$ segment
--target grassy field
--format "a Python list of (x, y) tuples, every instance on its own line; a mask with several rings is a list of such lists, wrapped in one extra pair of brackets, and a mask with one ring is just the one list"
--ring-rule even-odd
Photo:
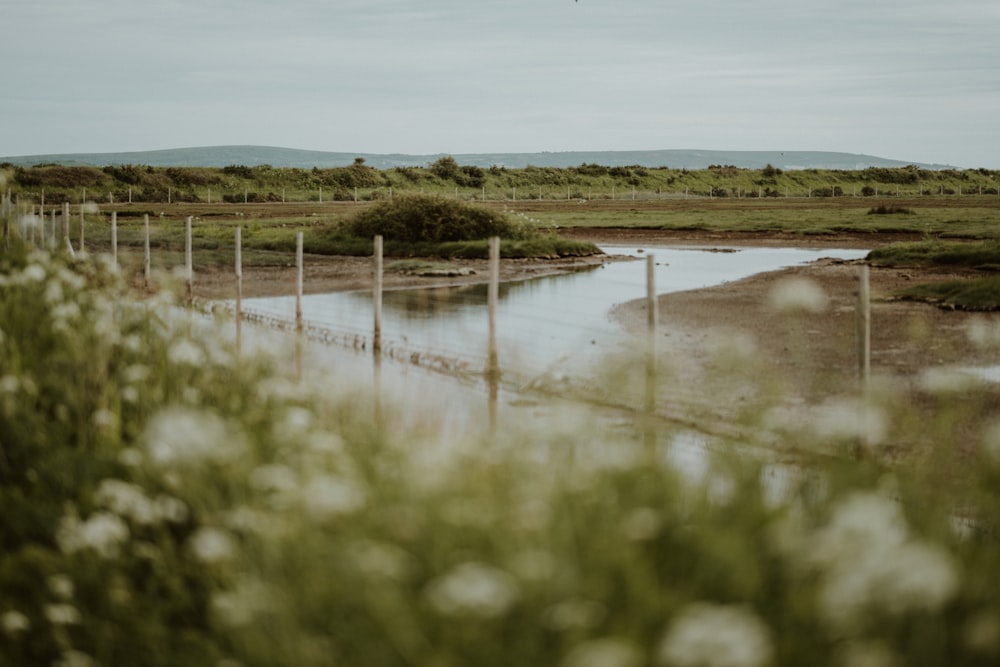
[(788, 171), (772, 168), (744, 169), (724, 164), (701, 170), (639, 167), (608, 167), (592, 164), (569, 168), (527, 167), (522, 169), (462, 167), (449, 157), (426, 166), (376, 170), (359, 161), (348, 167), (324, 169), (307, 169), (233, 165), (222, 168), (180, 167), (165, 168), (136, 165), (113, 165), (103, 168), (44, 165), (28, 168), (0, 165), (13, 194), (39, 202), (44, 194), (50, 204), (88, 199), (98, 202), (227, 202), (231, 203), (365, 201), (384, 199), (403, 192), (433, 194), (469, 200), (567, 200), (571, 199), (650, 200), (691, 197), (747, 199), (953, 196), (958, 198), (999, 195), (1000, 172), (988, 170), (925, 170), (914, 167), (898, 168), (872, 168), (849, 171), (812, 169)]

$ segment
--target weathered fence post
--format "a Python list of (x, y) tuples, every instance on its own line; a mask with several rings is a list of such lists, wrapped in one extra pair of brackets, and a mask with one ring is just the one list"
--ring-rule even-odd
[(870, 296), (869, 269), (868, 265), (860, 265), (857, 278), (858, 282), (856, 313), (856, 332), (858, 377), (863, 394), (867, 397), (871, 364), (870, 315)]
[(117, 271), (118, 266), (118, 251), (117, 228), (117, 212), (113, 211), (111, 214), (111, 240), (113, 264)]
[(489, 274), (488, 297), (489, 339), (487, 378), (489, 385), (489, 415), (491, 432), (496, 432), (500, 373), (497, 338), (497, 311), (499, 295), (500, 255), (500, 239), (497, 235), (489, 238)]
[(645, 399), (644, 409), (647, 422), (645, 430), (645, 442), (648, 448), (655, 446), (656, 436), (653, 416), (656, 410), (656, 391), (657, 369), (656, 333), (658, 322), (658, 307), (655, 283), (655, 255), (646, 255), (647, 326), (647, 333)]
[(297, 232), (296, 237), (296, 265), (297, 269), (296, 288), (296, 311), (295, 315), (296, 319), (296, 330), (300, 333), (303, 329), (302, 302), (303, 290), (303, 232)]
[(68, 244), (70, 229), (70, 206), (69, 202), (64, 202), (62, 209), (62, 219), (61, 223), (62, 227), (62, 236)]
[(377, 357), (381, 351), (382, 317), (383, 268), (383, 235), (376, 235), (374, 238), (374, 276), (373, 299), (374, 320), (373, 343), (373, 351)]
[(149, 215), (144, 213), (144, 276), (145, 284), (148, 288), (151, 272), (150, 234)]
[(185, 232), (185, 248), (186, 270), (186, 285), (187, 299), (189, 304), (193, 299), (193, 286), (192, 227), (192, 216), (186, 217)]
[(237, 227), (235, 231), (235, 267), (236, 289), (235, 315), (236, 321), (236, 339), (237, 351), (240, 351), (241, 337), (242, 307), (243, 277), (242, 272), (242, 227)]
[(81, 253), (85, 252), (85, 204), (81, 202), (80, 207), (80, 251)]

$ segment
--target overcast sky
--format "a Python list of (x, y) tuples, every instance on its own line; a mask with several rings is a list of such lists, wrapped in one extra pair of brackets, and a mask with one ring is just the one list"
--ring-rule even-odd
[(252, 144), (359, 153), (445, 153), (679, 149), (844, 151), (909, 161), (1000, 169), (1000, 2), (993, 0), (308, 0), (0, 0), (0, 155), (125, 151), (230, 144)]

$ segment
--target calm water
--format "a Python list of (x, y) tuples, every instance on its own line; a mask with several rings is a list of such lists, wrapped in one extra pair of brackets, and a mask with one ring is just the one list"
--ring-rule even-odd
[[(621, 261), (569, 275), (551, 276), (500, 285), (498, 308), (498, 347), (501, 365), (506, 369), (542, 369), (570, 355), (608, 352), (625, 341), (620, 327), (608, 318), (613, 305), (646, 297), (646, 261)], [(487, 358), (488, 340), (487, 285), (460, 287), (394, 290), (383, 293), (383, 345), (474, 362)], [(642, 258), (650, 254), (656, 258), (656, 292), (661, 293), (702, 288), (825, 257), (851, 259), (866, 256), (866, 250), (830, 249), (734, 248), (732, 253), (690, 248), (602, 246), (608, 254)], [(373, 327), (372, 292), (364, 291), (303, 296), (303, 318), (311, 324), (341, 334), (370, 338)], [(244, 309), (282, 318), (294, 319), (294, 297), (246, 299)]]

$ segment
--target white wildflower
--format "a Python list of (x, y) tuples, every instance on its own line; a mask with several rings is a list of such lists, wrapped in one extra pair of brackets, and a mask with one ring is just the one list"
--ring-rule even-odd
[(811, 414), (811, 428), (813, 433), (822, 439), (831, 440), (847, 440), (862, 439), (868, 444), (874, 445), (885, 441), (889, 432), (889, 421), (884, 411), (868, 402), (855, 400), (835, 399), (816, 407)]
[(182, 466), (208, 462), (224, 463), (238, 459), (245, 449), (245, 443), (240, 435), (230, 433), (225, 422), (218, 416), (210, 412), (183, 407), (170, 407), (161, 411), (151, 419), (146, 431), (146, 443), (147, 451), (153, 463), (164, 466)]
[(958, 590), (959, 580), (953, 560), (948, 553), (936, 545), (924, 542), (910, 542), (895, 551), (891, 560), (883, 562), (883, 571), (876, 587), (882, 606), (891, 612), (899, 614), (913, 610), (922, 611), (936, 611), (949, 601)]
[(210, 564), (218, 563), (231, 560), (236, 554), (236, 546), (232, 537), (226, 532), (220, 529), (211, 527), (202, 527), (189, 538), (188, 545), (192, 553), (199, 561)]
[[(148, 366), (141, 364), (132, 364), (125, 368), (122, 373), (124, 381), (131, 384), (140, 384), (144, 382), (149, 378), (150, 370)], [(136, 337), (128, 337), (132, 338)]]
[(160, 495), (153, 500), (153, 505), (154, 515), (159, 519), (174, 523), (181, 523), (187, 520), (189, 513), (187, 505), (181, 500), (170, 496)]
[(139, 524), (146, 525), (153, 524), (157, 519), (152, 502), (145, 494), (142, 488), (134, 484), (115, 479), (103, 479), (99, 485), (95, 497), (95, 502), (121, 516), (132, 520)]
[(919, 387), (926, 392), (936, 394), (945, 394), (962, 392), (974, 387), (982, 382), (972, 373), (957, 368), (939, 367), (932, 367), (924, 370), (920, 375), (917, 381)]
[(33, 282), (40, 282), (46, 279), (46, 272), (44, 267), (40, 264), (32, 263), (24, 268), (19, 275), (18, 282), (25, 284)]
[(112, 411), (106, 408), (102, 408), (95, 411), (91, 417), (92, 424), (99, 430), (108, 430), (114, 427), (117, 423), (117, 415)]
[(43, 294), (43, 298), (46, 304), (50, 306), (53, 306), (62, 302), (65, 297), (63, 291), (61, 282), (54, 280), (47, 283)]
[(60, 267), (55, 276), (74, 291), (78, 291), (82, 290), (87, 286), (85, 277), (80, 274), (65, 267)]
[(314, 518), (320, 519), (354, 512), (363, 507), (366, 501), (366, 495), (363, 489), (356, 483), (352, 481), (327, 475), (316, 475), (303, 488), (301, 492), (301, 500), (307, 513)]
[(105, 558), (111, 558), (117, 555), (121, 546), (129, 537), (128, 527), (119, 516), (99, 511), (82, 523), (76, 516), (65, 517), (61, 520), (56, 536), (58, 544), (64, 552), (69, 554), (86, 549), (92, 549)]
[(634, 643), (624, 639), (616, 638), (604, 638), (595, 640), (586, 641), (576, 646), (561, 662), (562, 667), (639, 667), (645, 663), (643, 653)]
[(168, 359), (171, 363), (181, 365), (200, 366), (204, 363), (206, 358), (203, 349), (187, 338), (180, 338), (172, 343), (169, 347), (167, 355)]
[(505, 615), (517, 602), (520, 596), (519, 590), (514, 578), (506, 572), (489, 565), (477, 562), (465, 562), (430, 582), (426, 591), (426, 597), (432, 609), (443, 616), (454, 617), (472, 617), (484, 619), (491, 619)]
[(31, 626), (30, 619), (24, 614), (15, 610), (9, 610), (0, 615), (0, 628), (8, 635), (15, 635), (29, 630)]
[(782, 312), (798, 312), (815, 313), (824, 311), (827, 307), (828, 301), (827, 295), (817, 283), (811, 280), (803, 278), (787, 278), (778, 282), (772, 289), (769, 295), (769, 304), (775, 310)]
[(250, 483), (256, 490), (264, 492), (289, 492), (297, 487), (298, 481), (296, 474), (291, 468), (278, 464), (267, 464), (255, 468), (250, 474)]
[(607, 608), (599, 602), (582, 598), (569, 598), (549, 607), (543, 613), (542, 622), (547, 628), (558, 631), (586, 630), (595, 627), (607, 617)]
[(910, 539), (905, 519), (896, 503), (871, 493), (856, 493), (841, 502), (836, 509), (828, 526), (817, 533), (811, 543), (809, 559), (823, 570), (818, 601), (821, 614), (839, 630), (851, 631), (867, 609), (878, 608), (894, 614), (903, 614), (910, 611), (935, 611), (952, 598), (958, 587), (958, 576), (952, 559), (944, 550), (934, 545)]
[(771, 662), (773, 655), (771, 634), (766, 624), (748, 608), (741, 606), (695, 603), (685, 608), (672, 623), (659, 648), (659, 656), (662, 664), (680, 667), (760, 667)]
[(0, 377), (0, 394), (14, 394), (18, 392), (21, 386), (20, 380), (16, 375), (9, 374)]
[(125, 448), (120, 451), (117, 458), (121, 464), (131, 468), (141, 465), (143, 458), (142, 452), (135, 448)]
[(215, 594), (212, 599), (212, 609), (222, 622), (232, 627), (239, 627), (248, 624), (259, 614), (269, 610), (274, 611), (275, 597), (266, 585), (256, 580), (250, 579), (242, 579), (228, 591)]
[(64, 600), (71, 600), (74, 594), (74, 585), (72, 580), (68, 575), (62, 574), (57, 574), (48, 576), (46, 581), (49, 591), (58, 598)]
[(81, 616), (79, 610), (72, 605), (63, 603), (45, 605), (44, 613), (47, 620), (54, 625), (68, 625), (81, 623)]
[(991, 348), (1000, 347), (1000, 320), (994, 319), (988, 319), (983, 316), (977, 316), (969, 322), (966, 333), (968, 338), (974, 345), (984, 348)]
[(53, 326), (58, 329), (70, 329), (82, 316), (81, 310), (78, 304), (74, 302), (63, 302), (54, 306), (50, 312), (53, 322)]

